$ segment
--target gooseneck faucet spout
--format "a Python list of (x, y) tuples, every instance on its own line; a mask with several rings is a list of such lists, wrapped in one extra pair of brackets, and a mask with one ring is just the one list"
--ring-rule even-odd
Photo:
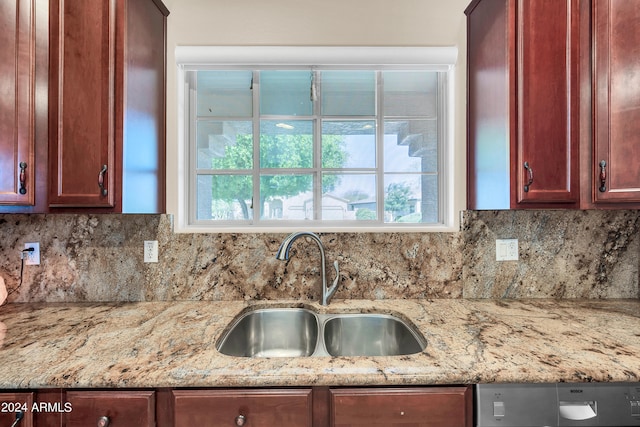
[(328, 305), (330, 300), (336, 291), (339, 278), (339, 269), (337, 260), (334, 262), (334, 266), (336, 273), (336, 277), (331, 287), (327, 287), (326, 272), (325, 266), (326, 262), (324, 248), (319, 236), (314, 233), (304, 231), (306, 232), (296, 232), (291, 234), (283, 241), (276, 254), (276, 258), (280, 260), (289, 260), (289, 251), (294, 241), (303, 236), (309, 237), (316, 242), (320, 250), (321, 262), (321, 271), (322, 291), (321, 304), (325, 306)]

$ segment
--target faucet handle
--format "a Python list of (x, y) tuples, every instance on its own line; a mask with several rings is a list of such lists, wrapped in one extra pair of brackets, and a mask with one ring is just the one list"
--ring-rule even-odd
[(336, 277), (333, 282), (332, 287), (333, 288), (338, 285), (337, 284), (339, 279), (339, 271), (338, 260), (334, 261), (334, 266), (336, 273)]

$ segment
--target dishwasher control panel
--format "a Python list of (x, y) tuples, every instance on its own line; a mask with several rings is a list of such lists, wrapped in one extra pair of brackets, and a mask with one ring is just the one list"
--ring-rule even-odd
[(599, 426), (617, 427), (640, 426), (640, 383), (543, 383), (539, 384), (481, 384), (476, 386), (476, 427), (526, 427)]

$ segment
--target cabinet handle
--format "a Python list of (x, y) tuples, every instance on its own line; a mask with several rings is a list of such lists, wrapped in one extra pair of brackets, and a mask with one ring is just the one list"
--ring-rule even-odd
[(108, 191), (105, 187), (104, 182), (104, 178), (107, 171), (107, 165), (103, 165), (102, 168), (99, 173), (98, 181), (98, 185), (101, 191), (101, 195), (103, 196), (107, 196), (108, 192)]
[(24, 412), (23, 411), (19, 411), (17, 412), (16, 413), (15, 420), (11, 425), (11, 427), (15, 427), (19, 425), (24, 416)]
[(528, 180), (527, 184), (524, 185), (524, 192), (528, 192), (531, 185), (533, 184), (534, 180), (533, 170), (530, 166), (528, 162), (524, 162), (524, 168), (527, 170), (528, 174)]
[(25, 162), (20, 162), (19, 165), (20, 170), (19, 179), (20, 186), (19, 191), (19, 193), (23, 195), (27, 193), (26, 184), (26, 173), (27, 163)]
[(238, 426), (244, 426), (246, 421), (246, 417), (245, 416), (240, 414), (235, 419), (235, 425)]
[(97, 427), (107, 427), (110, 423), (110, 419), (106, 416), (100, 416), (102, 417), (98, 418), (97, 425)]
[(605, 160), (601, 160), (599, 164), (600, 168), (600, 176), (599, 174), (600, 184), (599, 191), (601, 192), (605, 192), (606, 190), (606, 177), (607, 179), (606, 172), (606, 162)]

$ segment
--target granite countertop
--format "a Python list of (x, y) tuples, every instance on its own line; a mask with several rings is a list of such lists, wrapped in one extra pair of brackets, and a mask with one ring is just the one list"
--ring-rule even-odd
[(222, 355), (214, 347), (230, 320), (250, 307), (291, 305), (284, 302), (254, 302), (232, 301), (208, 302), (83, 303), (10, 304), (0, 308), (0, 388), (193, 387), (353, 385), (404, 385), (463, 384), (498, 382), (535, 382), (640, 381), (640, 300), (511, 300), (426, 299), (422, 300), (336, 300), (326, 308), (314, 303), (290, 302), (322, 312), (372, 312), (393, 313), (416, 325), (429, 343), (422, 353), (407, 356), (381, 357), (242, 358)]

